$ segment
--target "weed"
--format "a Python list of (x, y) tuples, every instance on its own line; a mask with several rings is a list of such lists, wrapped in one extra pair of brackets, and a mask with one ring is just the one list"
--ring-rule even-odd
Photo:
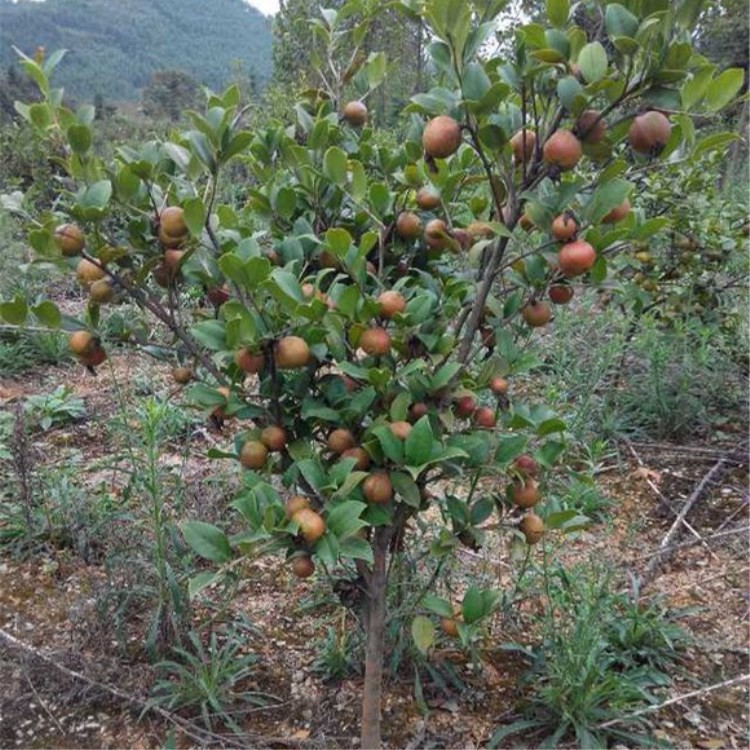
[(85, 418), (86, 412), (84, 402), (80, 397), (76, 396), (71, 388), (61, 385), (49, 394), (30, 395), (26, 400), (26, 412), (42, 431), (46, 431), (53, 427), (56, 427)]

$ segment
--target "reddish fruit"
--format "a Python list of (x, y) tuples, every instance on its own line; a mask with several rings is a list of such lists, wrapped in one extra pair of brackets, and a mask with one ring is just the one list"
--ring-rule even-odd
[(360, 127), (367, 123), (368, 117), (368, 111), (364, 103), (360, 101), (353, 101), (346, 104), (342, 113), (343, 119), (345, 120), (351, 125), (355, 127)]
[(209, 301), (216, 306), (220, 306), (230, 299), (230, 292), (227, 286), (225, 285), (219, 287), (211, 287), (206, 292), (206, 296)]
[(513, 468), (517, 471), (525, 476), (531, 476), (533, 477), (537, 475), (539, 471), (539, 467), (536, 461), (530, 456), (526, 454), (523, 454), (514, 460), (513, 464)]
[(312, 576), (315, 570), (315, 566), (312, 560), (309, 556), (295, 556), (292, 560), (291, 564), (294, 575), (300, 579), (304, 579)]
[(401, 440), (406, 440), (413, 426), (407, 421), (398, 421), (389, 424), (389, 428), (394, 436)]
[(403, 212), (399, 214), (396, 223), (396, 231), (403, 239), (412, 240), (419, 238), (422, 232), (422, 224), (418, 215), (412, 212)]
[(409, 416), (412, 421), (417, 421), (428, 413), (429, 409), (428, 405), (423, 402), (417, 402), (410, 407), (409, 412)]
[(477, 426), (487, 428), (493, 428), (496, 424), (496, 419), (494, 410), (488, 407), (479, 407), (474, 413), (474, 420)]
[(540, 541), (544, 532), (544, 522), (540, 517), (533, 513), (527, 513), (522, 519), (519, 525), (519, 530), (524, 534), (527, 544), (532, 545)]
[(252, 353), (248, 348), (244, 347), (235, 352), (234, 361), (239, 368), (245, 372), (251, 374), (257, 373), (263, 370), (265, 363), (265, 356), (261, 353)]
[(548, 294), (549, 299), (554, 303), (560, 305), (566, 304), (574, 297), (574, 290), (569, 284), (556, 284), (549, 287)]
[(425, 154), (432, 158), (447, 158), (457, 151), (461, 144), (462, 139), (460, 126), (457, 121), (448, 116), (442, 115), (431, 119), (424, 128), (422, 141)]
[(388, 320), (398, 313), (403, 313), (406, 308), (406, 301), (402, 295), (397, 291), (390, 290), (382, 293), (377, 300), (380, 310), (380, 315)]
[(634, 151), (645, 154), (658, 154), (665, 146), (669, 140), (671, 133), (671, 125), (667, 117), (660, 112), (654, 111), (649, 111), (635, 118), (631, 124), (628, 133), (628, 142)]
[(620, 204), (603, 217), (602, 222), (607, 223), (615, 223), (620, 221), (628, 215), (631, 209), (631, 204), (628, 198), (625, 198), (621, 204)]
[(523, 481), (517, 480), (512, 483), (511, 493), (511, 497), (514, 504), (522, 508), (529, 508), (534, 506), (539, 500), (539, 493), (537, 481), (528, 478)]
[(179, 269), (184, 255), (184, 251), (176, 249), (168, 249), (164, 251), (163, 258), (163, 264), (172, 279), (179, 273)]
[(105, 277), (106, 273), (99, 265), (86, 259), (81, 259), (76, 268), (76, 275), (80, 284), (87, 288), (96, 281)]
[(82, 364), (88, 367), (92, 367), (100, 365), (106, 360), (107, 356), (105, 351), (101, 346), (97, 346), (94, 350), (87, 354), (79, 355), (79, 360)]
[(455, 228), (452, 233), (453, 241), (453, 250), (468, 250), (472, 243), (471, 235), (465, 230), (460, 228)]
[(183, 385), (186, 384), (192, 380), (193, 376), (193, 371), (189, 367), (181, 366), (175, 366), (172, 371), (172, 376), (176, 383)]
[(442, 219), (433, 219), (426, 224), (424, 234), (425, 241), (428, 246), (434, 249), (440, 249), (446, 247), (450, 242), (449, 230), (447, 224)]
[(476, 403), (473, 396), (465, 395), (456, 399), (455, 402), (454, 410), (457, 416), (463, 418), (468, 418), (476, 411)]
[(575, 130), (580, 140), (584, 143), (592, 145), (600, 143), (606, 135), (607, 127), (606, 121), (600, 117), (601, 113), (597, 110), (585, 110), (578, 119), (575, 126)]
[(416, 197), (416, 202), (419, 208), (425, 211), (433, 211), (441, 205), (441, 198), (434, 190), (425, 187), (418, 190)]
[(558, 254), (558, 266), (560, 271), (567, 276), (578, 276), (588, 271), (594, 264), (596, 260), (596, 253), (593, 247), (587, 242), (583, 240), (578, 240), (563, 245)]
[(291, 518), (299, 525), (299, 532), (307, 542), (311, 544), (318, 540), (326, 532), (326, 524), (322, 517), (316, 512), (309, 508), (303, 508), (295, 513)]
[(94, 335), (87, 331), (83, 330), (79, 330), (69, 335), (68, 340), (68, 347), (71, 352), (77, 356), (89, 354), (98, 347), (98, 340)]
[(556, 166), (562, 170), (568, 170), (573, 168), (580, 160), (582, 156), (582, 149), (581, 144), (578, 140), (570, 131), (564, 130), (557, 130), (545, 143), (543, 149), (543, 158), (546, 163)]
[(72, 257), (77, 255), (85, 248), (85, 237), (83, 231), (76, 224), (62, 224), (55, 229), (54, 238), (57, 244), (60, 248), (63, 256), (68, 257)]
[(330, 433), (327, 443), (330, 450), (337, 454), (341, 455), (355, 446), (356, 442), (351, 432), (347, 429), (339, 428)]
[(281, 451), (285, 448), (287, 440), (286, 432), (282, 427), (273, 425), (265, 428), (261, 431), (260, 438), (261, 442), (272, 452), (277, 452)]
[(285, 501), (284, 506), (285, 518), (290, 519), (299, 511), (303, 509), (310, 509), (310, 502), (306, 497), (298, 495), (292, 495)]
[(368, 502), (376, 504), (383, 504), (389, 502), (393, 496), (393, 489), (390, 478), (386, 472), (379, 471), (371, 474), (363, 481), (363, 494)]
[(279, 369), (295, 369), (303, 367), (307, 365), (310, 359), (310, 351), (308, 345), (302, 338), (295, 336), (287, 336), (276, 342), (274, 350), (274, 357), (276, 365)]
[(262, 468), (266, 461), (268, 453), (268, 449), (262, 442), (255, 440), (250, 440), (243, 445), (240, 454), (240, 462), (242, 466), (248, 469), (255, 470)]
[(163, 231), (160, 227), (156, 235), (163, 249), (174, 249), (178, 248), (184, 244), (186, 238), (185, 235), (174, 237)]
[(569, 214), (565, 213), (556, 217), (553, 222), (551, 228), (551, 232), (554, 238), (559, 241), (568, 241), (576, 234), (578, 227), (574, 219)]
[(159, 217), (159, 230), (169, 237), (176, 238), (184, 236), (189, 231), (185, 221), (183, 208), (177, 207), (167, 207), (161, 213)]
[(531, 327), (542, 327), (551, 319), (551, 309), (547, 303), (537, 300), (532, 300), (522, 309), (522, 315), (526, 323)]
[(513, 159), (516, 164), (520, 164), (521, 162), (530, 160), (534, 152), (536, 141), (536, 135), (532, 130), (525, 129), (517, 132), (511, 137), (510, 142), (513, 152)]
[(441, 628), (444, 633), (450, 637), (457, 637), (459, 633), (456, 620), (452, 618), (442, 618), (441, 623)]
[(362, 471), (367, 470), (370, 464), (370, 456), (362, 447), (357, 447), (346, 450), (341, 454), (343, 458), (354, 458), (356, 462), (353, 467), (355, 470)]
[(366, 354), (373, 356), (383, 356), (389, 354), (391, 350), (391, 339), (388, 333), (382, 328), (377, 327), (375, 328), (370, 328), (364, 331), (360, 339), (359, 346), (364, 350)]
[(497, 395), (503, 395), (507, 394), (509, 387), (507, 380), (501, 377), (497, 376), (490, 381), (489, 387), (491, 391)]

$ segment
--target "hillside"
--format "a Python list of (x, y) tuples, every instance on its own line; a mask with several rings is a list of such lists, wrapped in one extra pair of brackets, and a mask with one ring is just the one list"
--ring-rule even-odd
[(5, 69), (16, 59), (12, 44), (29, 54), (40, 44), (50, 51), (64, 47), (70, 51), (54, 78), (75, 98), (91, 99), (99, 92), (109, 100), (136, 99), (152, 73), (160, 69), (183, 69), (199, 81), (214, 88), (220, 87), (231, 74), (232, 61), (240, 60), (245, 73), (253, 73), (260, 84), (267, 80), (271, 72), (271, 21), (241, 0), (62, 0), (47, 0), (43, 2), (0, 0), (0, 63)]

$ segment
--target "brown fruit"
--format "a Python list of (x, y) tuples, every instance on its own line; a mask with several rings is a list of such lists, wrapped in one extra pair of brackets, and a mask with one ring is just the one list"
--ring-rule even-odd
[(601, 113), (597, 110), (585, 110), (579, 117), (575, 126), (575, 130), (580, 140), (584, 143), (594, 145), (600, 143), (606, 135), (607, 125), (605, 119), (599, 119)]
[(105, 351), (101, 346), (97, 346), (94, 350), (86, 354), (80, 355), (78, 358), (81, 363), (88, 367), (92, 367), (100, 365), (106, 360), (107, 356)]
[(310, 357), (310, 351), (308, 345), (302, 338), (295, 336), (288, 336), (279, 340), (276, 344), (274, 350), (274, 356), (276, 364), (279, 369), (294, 369), (303, 367), (308, 364)]
[(295, 513), (292, 518), (299, 526), (300, 533), (307, 542), (312, 544), (320, 538), (326, 531), (326, 524), (322, 517), (316, 512), (309, 508), (303, 508)]
[(351, 101), (345, 105), (342, 114), (344, 120), (354, 127), (360, 127), (367, 123), (368, 117), (368, 111), (364, 103), (360, 101)]
[(365, 330), (360, 339), (359, 345), (368, 355), (375, 356), (383, 356), (389, 354), (391, 350), (391, 340), (389, 334), (382, 328), (376, 327)]
[(544, 532), (544, 522), (540, 517), (533, 513), (527, 513), (522, 519), (519, 525), (519, 529), (525, 536), (527, 544), (532, 545), (540, 541)]
[(634, 151), (645, 154), (658, 154), (668, 142), (671, 134), (671, 125), (667, 117), (660, 112), (650, 111), (636, 117), (631, 124), (628, 133), (628, 142)]
[(530, 231), (534, 228), (534, 224), (530, 217), (527, 213), (523, 213), (519, 219), (519, 226), (525, 231)]
[(172, 378), (179, 384), (184, 385), (191, 381), (193, 377), (193, 371), (189, 367), (181, 366), (175, 366), (172, 371)]
[(80, 284), (87, 288), (96, 281), (105, 278), (106, 272), (97, 264), (87, 259), (81, 259), (76, 268), (76, 275)]
[(532, 300), (522, 309), (522, 315), (526, 323), (531, 327), (542, 327), (550, 320), (551, 314), (551, 309), (547, 303), (537, 300)]
[(310, 502), (306, 497), (298, 495), (292, 495), (285, 501), (284, 505), (285, 517), (290, 520), (297, 512), (303, 509), (310, 509)]
[(350, 449), (355, 447), (356, 443), (353, 434), (347, 429), (339, 428), (332, 431), (329, 436), (327, 442), (329, 449), (338, 454), (341, 455)]
[(176, 249), (166, 249), (163, 254), (163, 264), (171, 278), (174, 278), (179, 272), (179, 268), (184, 255), (184, 251)]
[(361, 447), (347, 449), (341, 454), (343, 458), (353, 458), (357, 460), (353, 467), (355, 470), (362, 471), (367, 470), (370, 464), (370, 455)]
[(485, 239), (490, 239), (494, 237), (494, 231), (490, 225), (484, 222), (470, 222), (467, 226), (465, 230), (472, 240)]
[(470, 395), (459, 396), (455, 401), (454, 410), (457, 416), (463, 418), (467, 418), (474, 414), (476, 407), (475, 399)]
[[(219, 420), (223, 420), (226, 414), (225, 411), (225, 405), (219, 405), (213, 410), (212, 415), (215, 419)], [(216, 392), (221, 395), (226, 402), (230, 400), (231, 392), (229, 388), (225, 386), (221, 386), (216, 388)]]
[(496, 419), (494, 410), (488, 407), (479, 407), (474, 413), (474, 421), (477, 426), (487, 428), (493, 428), (496, 424)]
[(292, 560), (291, 564), (294, 575), (299, 578), (304, 579), (312, 576), (315, 570), (315, 566), (312, 560), (309, 556), (295, 556)]
[(264, 369), (265, 363), (265, 356), (261, 353), (251, 353), (248, 348), (244, 347), (236, 351), (234, 359), (236, 365), (242, 370), (247, 373), (252, 374), (260, 372)]
[(371, 474), (363, 481), (363, 494), (368, 502), (376, 504), (383, 504), (389, 502), (393, 496), (393, 489), (390, 478), (386, 472), (379, 471)]
[(441, 198), (434, 190), (425, 187), (418, 190), (416, 197), (417, 206), (424, 211), (433, 211), (441, 205)]
[(390, 290), (381, 293), (377, 300), (380, 310), (380, 315), (388, 320), (398, 313), (403, 313), (406, 308), (406, 300), (398, 291)]
[(450, 242), (449, 230), (447, 224), (442, 219), (433, 219), (426, 224), (424, 234), (425, 241), (428, 246), (435, 249), (443, 248), (447, 246)]
[(615, 223), (620, 221), (627, 216), (631, 209), (631, 204), (628, 198), (625, 198), (621, 204), (620, 204), (603, 217), (602, 222), (607, 223)]
[(522, 508), (528, 508), (533, 507), (540, 499), (537, 481), (527, 477), (524, 481), (517, 480), (512, 483), (511, 493), (511, 497), (514, 504)]
[(175, 249), (184, 244), (186, 238), (185, 235), (174, 237), (168, 234), (161, 228), (158, 229), (157, 236), (159, 242), (164, 249)]
[(424, 128), (422, 141), (425, 154), (433, 158), (447, 158), (457, 151), (461, 144), (462, 139), (460, 126), (457, 121), (448, 116), (442, 115), (430, 120)]
[(406, 440), (413, 426), (407, 421), (398, 421), (389, 424), (389, 428), (394, 436), (401, 440)]
[(548, 288), (548, 296), (551, 301), (556, 304), (566, 304), (574, 297), (574, 290), (569, 284), (555, 284)]
[(262, 468), (266, 461), (268, 453), (268, 448), (261, 442), (256, 440), (252, 440), (245, 443), (242, 448), (240, 454), (240, 462), (242, 466), (248, 469), (256, 470)]
[(511, 138), (510, 142), (513, 152), (513, 159), (516, 164), (521, 164), (521, 162), (530, 160), (534, 152), (536, 141), (536, 134), (528, 129), (517, 131)]
[(559, 241), (568, 241), (575, 235), (578, 229), (576, 221), (569, 214), (565, 213), (558, 216), (552, 221), (551, 232), (554, 238)]
[(74, 354), (78, 356), (89, 354), (98, 348), (98, 341), (96, 337), (88, 331), (82, 330), (78, 330), (69, 335), (68, 340), (68, 349)]
[(593, 247), (587, 242), (583, 240), (578, 240), (563, 245), (558, 254), (558, 263), (559, 269), (565, 276), (578, 276), (588, 271), (594, 264), (596, 260), (596, 253)]
[(182, 237), (187, 234), (188, 228), (185, 221), (183, 208), (173, 206), (165, 208), (161, 213), (159, 217), (159, 230), (170, 237), (175, 238)]
[(104, 304), (112, 300), (115, 294), (115, 290), (109, 278), (102, 278), (92, 283), (89, 288), (89, 296), (92, 301), (99, 304)]
[(260, 441), (272, 452), (277, 452), (282, 451), (285, 447), (287, 442), (287, 438), (285, 430), (279, 426), (272, 425), (262, 429), (260, 436)]
[(403, 212), (399, 214), (396, 223), (396, 231), (403, 239), (413, 240), (419, 238), (422, 232), (422, 224), (418, 215), (412, 212)]
[(509, 387), (507, 380), (499, 376), (495, 376), (490, 382), (489, 386), (491, 391), (497, 395), (503, 395), (507, 394)]
[(76, 224), (62, 224), (55, 229), (54, 236), (56, 243), (60, 248), (63, 256), (68, 257), (72, 257), (77, 255), (85, 248), (85, 237), (83, 231)]
[(153, 278), (157, 285), (163, 288), (167, 288), (170, 284), (171, 278), (168, 269), (161, 263), (154, 267), (152, 271)]
[(537, 475), (539, 471), (539, 467), (536, 461), (532, 457), (527, 454), (523, 454), (514, 460), (513, 464), (513, 468), (517, 471), (525, 476), (531, 476), (533, 477)]
[(225, 285), (219, 287), (215, 286), (207, 289), (206, 294), (207, 299), (214, 305), (219, 306), (230, 300), (230, 293), (229, 288)]
[(564, 130), (557, 130), (545, 143), (543, 149), (543, 158), (546, 163), (556, 166), (562, 170), (568, 170), (573, 168), (580, 160), (582, 156), (582, 149), (581, 144), (578, 140), (570, 131)]
[(458, 637), (458, 632), (457, 621), (452, 618), (442, 618), (441, 623), (441, 628), (445, 634), (451, 637)]
[(327, 250), (323, 250), (319, 256), (319, 261), (321, 268), (332, 269), (337, 269), (341, 268), (341, 262), (334, 254)]

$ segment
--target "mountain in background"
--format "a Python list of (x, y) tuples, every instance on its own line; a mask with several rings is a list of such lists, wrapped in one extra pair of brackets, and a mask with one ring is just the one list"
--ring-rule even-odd
[(66, 87), (66, 93), (77, 99), (91, 100), (99, 93), (108, 101), (137, 100), (154, 70), (181, 69), (203, 84), (217, 90), (231, 78), (239, 62), (243, 75), (252, 75), (261, 87), (270, 77), (272, 68), (272, 43), (271, 20), (241, 0), (47, 0), (40, 2), (0, 0), (0, 64), (6, 69), (16, 61), (13, 45), (29, 55), (41, 44), (48, 53), (64, 47), (69, 52), (54, 74), (53, 83)]

